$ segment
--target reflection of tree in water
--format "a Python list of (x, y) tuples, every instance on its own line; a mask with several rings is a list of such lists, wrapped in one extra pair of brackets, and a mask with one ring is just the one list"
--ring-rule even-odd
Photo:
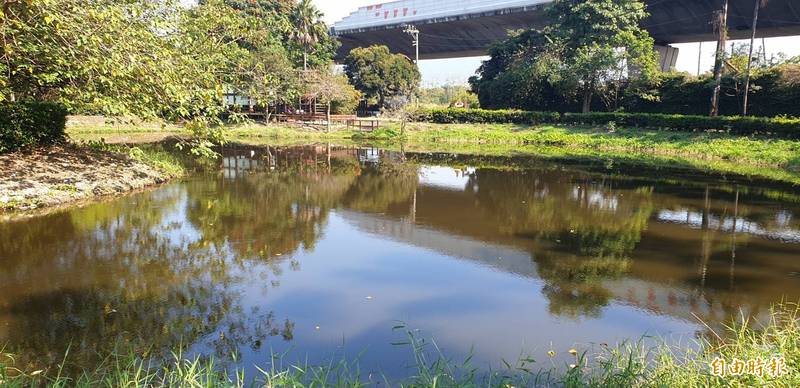
[(576, 317), (583, 315), (596, 316), (611, 298), (611, 292), (601, 285), (604, 280), (618, 278), (630, 269), (630, 256), (639, 242), (653, 211), (651, 188), (640, 188), (623, 194), (611, 188), (611, 184), (600, 181), (582, 181), (562, 172), (525, 171), (517, 172), (502, 172), (490, 170), (478, 170), (471, 177), (469, 187), (475, 188), (487, 218), (491, 219), (506, 233), (531, 240), (535, 245), (533, 256), (537, 263), (540, 277), (547, 283), (543, 291), (550, 301), (550, 310), (555, 314)]
[(293, 252), (300, 248), (311, 249), (321, 234), (330, 210), (336, 206), (341, 196), (355, 179), (355, 175), (329, 175), (325, 173), (300, 175), (283, 172), (249, 175), (232, 181), (219, 179), (192, 182), (188, 187), (191, 200), (188, 207), (188, 218), (202, 230), (204, 238), (203, 244), (210, 244), (218, 247), (229, 246), (237, 252), (239, 258), (259, 258), (264, 259)]
[(173, 212), (180, 208), (183, 193), (176, 187), (150, 196), (138, 196), (126, 201), (115, 201), (92, 205), (84, 209), (58, 213), (24, 221), (0, 224), (0, 256), (3, 266), (0, 272), (0, 322), (5, 322), (0, 341), (9, 341), (10, 350), (18, 350), (38, 363), (52, 364), (61, 360), (66, 349), (70, 346), (70, 362), (88, 365), (101, 354), (107, 354), (119, 342), (140, 350), (165, 351), (181, 343), (188, 343), (211, 330), (229, 313), (237, 296), (230, 288), (234, 275), (218, 252), (208, 249), (190, 248), (190, 239), (179, 229), (192, 227), (179, 218), (172, 219)]
[[(0, 223), (0, 341), (32, 362), (51, 365), (60, 362), (68, 346), (72, 365), (93, 365), (101, 355), (108, 355), (117, 344), (159, 356), (181, 345), (194, 345), (223, 359), (245, 346), (260, 350), (270, 336), (292, 340), (294, 323), (269, 311), (241, 306), (241, 282), (245, 277), (264, 279), (265, 289), (276, 286), (286, 257), (299, 249), (312, 249), (321, 235), (330, 211), (346, 202), (362, 207), (368, 197), (351, 196), (347, 202), (343, 199), (355, 184), (379, 198), (368, 205), (385, 208), (407, 194), (412, 170), (399, 166), (369, 167), (364, 171), (355, 158), (333, 158), (324, 166), (308, 166), (299, 159), (285, 158), (281, 169), (263, 174), (245, 175), (234, 180), (205, 177), (122, 200), (95, 204), (82, 208), (16, 222)], [(298, 262), (290, 262), (289, 268), (299, 269)]]
[[(274, 176), (262, 182), (244, 180), (224, 183), (230, 186), (223, 189), (221, 181), (190, 181), (145, 194), (27, 220), (0, 224), (0, 343), (8, 343), (10, 350), (25, 356), (25, 361), (50, 365), (61, 361), (66, 350), (70, 348), (70, 365), (92, 365), (118, 345), (165, 356), (177, 346), (194, 344), (205, 336), (210, 336), (202, 348), (210, 347), (218, 357), (230, 357), (241, 345), (259, 349), (268, 337), (293, 338), (293, 322), (276, 318), (272, 312), (241, 307), (239, 285), (244, 276), (268, 279), (278, 274), (279, 263), (265, 255), (246, 254), (255, 247), (270, 247), (271, 253), (290, 252), (301, 246), (311, 247), (318, 236), (321, 223), (352, 177), (327, 177), (313, 187), (321, 192), (304, 191), (312, 182), (296, 182), (284, 176)], [(334, 193), (324, 193), (325, 187), (335, 187)], [(286, 222), (287, 208), (293, 218)]]
[(411, 163), (399, 163), (386, 160), (376, 166), (365, 165), (362, 172), (344, 195), (343, 200), (345, 207), (360, 211), (375, 213), (393, 212), (396, 210), (403, 215), (407, 211), (409, 202), (412, 198), (418, 184), (418, 166)]

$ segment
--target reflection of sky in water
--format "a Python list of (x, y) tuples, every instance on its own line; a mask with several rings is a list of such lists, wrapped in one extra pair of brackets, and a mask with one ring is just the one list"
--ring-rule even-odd
[[(243, 286), (242, 301), (244, 309), (274, 310), (276, 317), (290, 317), (295, 324), (294, 338), (290, 343), (274, 336), (266, 347), (280, 352), (289, 350), (292, 359), (303, 360), (308, 353), (311, 361), (322, 361), (342, 347), (352, 357), (363, 351), (362, 367), (372, 370), (380, 369), (390, 376), (401, 376), (405, 370), (402, 365), (410, 361), (408, 348), (390, 345), (394, 341), (404, 339), (401, 332), (392, 332), (391, 328), (401, 322), (433, 338), (448, 355), (464, 358), (474, 346), (477, 364), (502, 368), (501, 359), (516, 360), (521, 352), (530, 353), (542, 359), (551, 346), (562, 354), (558, 361), (569, 362), (565, 351), (575, 346), (586, 348), (589, 344), (612, 343), (650, 333), (689, 339), (698, 326), (685, 320), (654, 315), (643, 309), (616, 302), (606, 307), (600, 317), (575, 320), (560, 318), (549, 313), (547, 300), (539, 296), (544, 283), (540, 279), (497, 270), (486, 271), (486, 264), (405, 243), (390, 242), (378, 235), (364, 233), (350, 220), (333, 214), (323, 237), (313, 252), (301, 251), (292, 257), (301, 263), (301, 271), (290, 271), (286, 263), (280, 287), (265, 290), (259, 279), (251, 279)], [(263, 362), (265, 355), (245, 348), (240, 366)], [(478, 254), (514, 254), (506, 249), (483, 251), (477, 244)]]
[[(743, 233), (766, 238), (784, 241), (788, 243), (800, 243), (800, 230), (788, 228), (789, 221), (792, 219), (791, 214), (786, 211), (781, 211), (776, 216), (776, 222), (780, 228), (778, 229), (768, 229), (761, 225), (741, 217), (726, 217), (722, 218), (712, 215), (708, 216), (707, 222), (710, 229), (732, 232)], [(657, 216), (659, 221), (681, 224), (694, 229), (700, 229), (703, 225), (703, 214), (699, 212), (687, 211), (661, 210)]]
[(422, 166), (419, 171), (419, 185), (436, 187), (454, 190), (464, 191), (469, 181), (469, 175), (476, 170), (473, 168), (467, 168), (464, 170), (457, 170), (449, 167), (433, 166)]
[[(586, 198), (587, 204), (598, 209), (613, 211), (617, 209), (619, 203), (619, 199), (612, 195), (596, 190), (590, 190)], [(580, 200), (582, 195), (583, 195), (582, 190), (586, 190), (580, 186), (575, 186), (572, 191), (572, 199), (576, 200)]]

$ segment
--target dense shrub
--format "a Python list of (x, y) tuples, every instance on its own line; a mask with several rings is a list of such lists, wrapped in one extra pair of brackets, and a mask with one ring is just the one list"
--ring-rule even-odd
[[(653, 93), (660, 97), (656, 100), (641, 99), (638, 95), (626, 95), (620, 102), (622, 108), (629, 112), (660, 113), (672, 113), (688, 115), (707, 115), (710, 109), (710, 100), (714, 85), (710, 75), (697, 77), (684, 73), (666, 73), (661, 76), (658, 86), (652, 86)], [(797, 81), (797, 75), (800, 70), (800, 64), (791, 64), (787, 63), (767, 69), (759, 70), (753, 74), (749, 106), (749, 113), (754, 116), (779, 116), (784, 115), (800, 117), (800, 85)], [(727, 74), (722, 78), (722, 93), (720, 97), (720, 114), (725, 115), (738, 115), (742, 111), (744, 83), (743, 77)], [(596, 103), (592, 107), (601, 108), (604, 104)]]
[(62, 105), (48, 103), (5, 103), (0, 105), (0, 153), (10, 152), (19, 149), (51, 144), (64, 139), (67, 111)]
[(526, 124), (553, 123), (559, 122), (560, 114), (553, 112), (538, 112), (515, 110), (497, 110), (467, 109), (450, 108), (446, 109), (419, 109), (413, 115), (413, 120), (421, 122), (445, 123), (503, 123)]
[(614, 113), (610, 112), (580, 113), (533, 112), (513, 110), (447, 109), (420, 109), (413, 116), (415, 121), (438, 123), (505, 123), (526, 124), (553, 123), (585, 125), (605, 125), (612, 122), (620, 126), (680, 131), (707, 131), (711, 130), (722, 131), (737, 135), (764, 135), (785, 138), (800, 138), (800, 119), (792, 119), (724, 116), (718, 117), (646, 113)]

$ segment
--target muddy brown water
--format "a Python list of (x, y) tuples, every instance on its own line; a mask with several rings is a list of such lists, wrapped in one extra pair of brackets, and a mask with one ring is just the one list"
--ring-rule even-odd
[(796, 188), (662, 169), (551, 162), (530, 157), (479, 157), (441, 153), (417, 154), (352, 147), (307, 146), (286, 148), (244, 147), (227, 151), (220, 171), (198, 175), (142, 193), (44, 215), (0, 223), (0, 343), (30, 365), (55, 365), (68, 347), (72, 364), (89, 366), (120, 344), (153, 354), (185, 346), (187, 355), (213, 356), (222, 364), (254, 372), (253, 365), (268, 366), (271, 354), (286, 353), (284, 363), (308, 359), (311, 363), (340, 358), (360, 359), (361, 369), (398, 377), (409, 373), (410, 350), (393, 344), (405, 338), (398, 324), (417, 330), (420, 337), (433, 338), (446, 355), (458, 361), (473, 352), (475, 365), (496, 367), (525, 353), (550, 368), (547, 350), (557, 350), (556, 364), (569, 363), (569, 348), (584, 349), (652, 336), (678, 344), (690, 342), (708, 326), (719, 327), (733, 317), (765, 318), (774, 302), (800, 300), (800, 193)]

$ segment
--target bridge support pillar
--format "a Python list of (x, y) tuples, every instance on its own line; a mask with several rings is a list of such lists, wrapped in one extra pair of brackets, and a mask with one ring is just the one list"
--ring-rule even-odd
[(658, 55), (660, 69), (663, 71), (670, 71), (674, 70), (676, 66), (679, 53), (679, 49), (668, 45), (655, 45), (655, 49)]

